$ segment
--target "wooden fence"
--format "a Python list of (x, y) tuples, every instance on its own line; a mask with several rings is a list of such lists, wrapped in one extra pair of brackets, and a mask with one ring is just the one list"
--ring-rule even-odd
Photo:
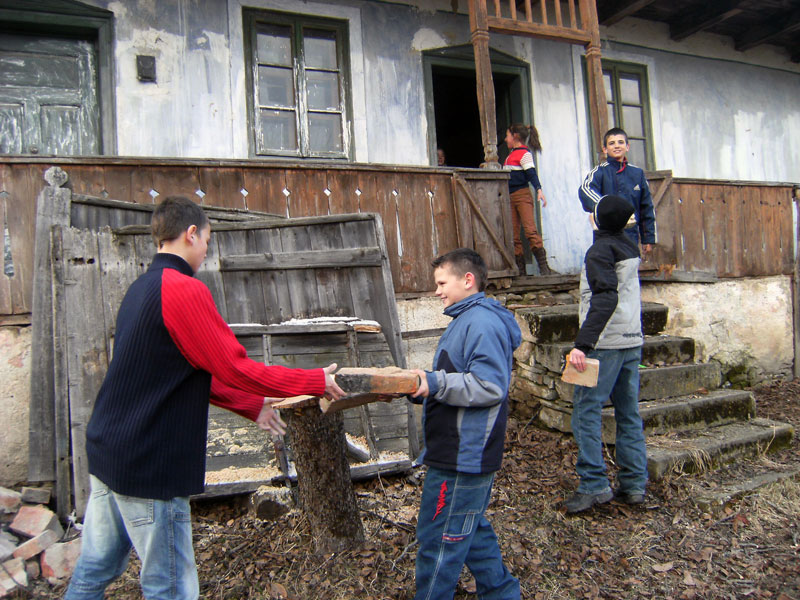
[(515, 274), (506, 173), (499, 171), (353, 165), (301, 165), (283, 162), (161, 160), (105, 158), (40, 159), (6, 158), (0, 165), (0, 197), (4, 209), (7, 255), (0, 281), (0, 315), (24, 315), (32, 311), (33, 248), (36, 197), (46, 184), (42, 174), (53, 164), (66, 170), (73, 193), (145, 204), (156, 203), (168, 195), (182, 194), (208, 206), (261, 211), (287, 217), (297, 217), (366, 212), (378, 213), (383, 220), (395, 292), (416, 294), (433, 290), (430, 263), (438, 254), (462, 246), (473, 247), (487, 259), (491, 277), (507, 277)]
[(670, 172), (659, 172), (648, 175), (656, 208), (658, 241), (650, 263), (691, 273), (703, 273), (724, 278), (787, 274), (792, 273), (794, 262), (794, 239), (792, 193), (792, 185), (731, 181), (715, 181), (679, 178), (673, 178)]

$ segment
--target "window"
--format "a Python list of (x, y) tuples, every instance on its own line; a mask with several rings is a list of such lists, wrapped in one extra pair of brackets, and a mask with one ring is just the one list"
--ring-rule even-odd
[(259, 11), (245, 13), (245, 24), (248, 41), (248, 87), (250, 91), (251, 140), (254, 154), (307, 157), (348, 158), (350, 146), (347, 123), (348, 94), (346, 56), (347, 24), (342, 21)]
[(602, 60), (602, 66), (607, 106), (609, 127), (621, 127), (626, 131), (630, 145), (628, 156), (630, 162), (647, 170), (652, 170), (654, 166), (648, 97), (647, 75), (645, 66)]

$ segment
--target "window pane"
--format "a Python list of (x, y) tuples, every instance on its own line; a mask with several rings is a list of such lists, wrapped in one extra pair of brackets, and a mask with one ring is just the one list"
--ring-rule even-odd
[(608, 114), (608, 127), (611, 128), (617, 126), (615, 115), (614, 106), (611, 102), (607, 104)]
[(630, 149), (628, 155), (628, 159), (630, 163), (643, 169), (647, 169), (645, 143), (643, 139), (629, 139)]
[(339, 100), (338, 77), (338, 73), (311, 71), (306, 71), (307, 80), (308, 102), (308, 108), (314, 110), (332, 110), (339, 109), (340, 105)]
[(261, 66), (258, 68), (259, 80), (258, 84), (259, 94), (259, 103), (262, 105), (291, 107), (295, 106), (294, 95), (293, 70), (279, 67), (267, 67)]
[(614, 101), (614, 96), (612, 84), (612, 73), (609, 71), (603, 71), (603, 80), (605, 89), (606, 99), (607, 101), (612, 102)]
[(292, 66), (291, 33), (291, 29), (289, 26), (267, 25), (262, 25), (258, 27), (257, 38), (257, 59), (259, 63), (265, 63), (289, 66)]
[(310, 148), (312, 152), (323, 152), (342, 151), (342, 137), (341, 114), (309, 114), (309, 136)]
[(640, 84), (638, 75), (625, 73), (620, 73), (619, 78), (620, 93), (622, 102), (628, 104), (641, 104)]
[(642, 110), (640, 107), (626, 106), (622, 106), (622, 126), (628, 135), (634, 137), (644, 137), (644, 131), (642, 115)]
[(336, 41), (336, 33), (332, 31), (328, 31), (312, 29), (304, 29), (304, 45), (305, 63), (306, 67), (329, 69), (337, 69)]
[(297, 150), (297, 137), (295, 111), (260, 110), (261, 122), (261, 149), (282, 150)]

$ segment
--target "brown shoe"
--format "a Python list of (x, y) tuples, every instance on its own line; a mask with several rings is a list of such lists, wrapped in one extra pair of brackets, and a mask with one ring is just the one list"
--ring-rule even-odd
[(558, 273), (550, 268), (548, 264), (547, 259), (546, 251), (543, 247), (541, 248), (537, 248), (533, 250), (533, 255), (537, 262), (540, 274), (544, 276), (551, 275), (557, 275)]

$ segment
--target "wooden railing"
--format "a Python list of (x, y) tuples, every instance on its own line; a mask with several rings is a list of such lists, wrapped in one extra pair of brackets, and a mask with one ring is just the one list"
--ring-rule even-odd
[(42, 173), (55, 163), (67, 173), (73, 193), (149, 205), (173, 194), (185, 195), (204, 205), (236, 209), (261, 211), (287, 217), (298, 217), (365, 212), (378, 213), (383, 222), (395, 291), (400, 294), (416, 294), (434, 289), (430, 261), (440, 253), (462, 246), (473, 247), (485, 257), (492, 277), (508, 277), (516, 273), (513, 259), (507, 174), (501, 171), (461, 170), (414, 167), (315, 164), (311, 165), (281, 162), (126, 159), (108, 157), (100, 158), (46, 159), (12, 158), (0, 163), (0, 197), (5, 213), (6, 246), (10, 249), (0, 276), (0, 316), (30, 314), (33, 273), (33, 247), (37, 196), (46, 184)]
[(535, 2), (524, 0), (522, 10), (518, 10), (516, 0), (494, 0), (493, 4), (494, 12), (488, 14), (488, 23), (490, 31), (515, 35), (528, 35), (572, 43), (587, 44), (591, 41), (591, 32), (588, 26), (590, 20), (584, 0), (542, 0)]
[(725, 278), (788, 274), (792, 272), (794, 264), (794, 246), (792, 186), (788, 184), (673, 178), (670, 172), (660, 172), (648, 175), (656, 209), (658, 243), (649, 264), (660, 268), (668, 274), (674, 269), (679, 271)]

